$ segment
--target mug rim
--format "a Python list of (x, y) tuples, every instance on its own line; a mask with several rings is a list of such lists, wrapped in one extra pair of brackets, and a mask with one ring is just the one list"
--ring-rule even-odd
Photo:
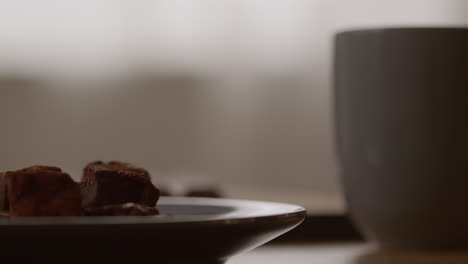
[(468, 32), (468, 26), (395, 26), (393, 27), (383, 27), (353, 28), (341, 30), (336, 32), (335, 36), (349, 35), (376, 34), (382, 34), (390, 32), (418, 32), (420, 33), (439, 32), (443, 31), (448, 32)]

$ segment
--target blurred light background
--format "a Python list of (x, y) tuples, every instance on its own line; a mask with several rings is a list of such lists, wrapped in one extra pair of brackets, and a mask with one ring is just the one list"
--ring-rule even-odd
[(82, 168), (88, 161), (117, 159), (135, 163), (151, 170), (156, 184), (187, 182), (218, 185), (228, 197), (284, 201), (302, 204), (314, 212), (342, 211), (343, 207), (334, 153), (331, 87), (331, 67), (333, 34), (337, 31), (353, 28), (384, 26), (438, 26), (467, 25), (468, 2), (461, 0), (360, 0), (350, 1), (328, 0), (200, 0), (196, 1), (170, 0), (55, 0), (0, 0), (0, 170), (16, 169), (33, 164), (47, 164), (61, 166), (78, 178)]

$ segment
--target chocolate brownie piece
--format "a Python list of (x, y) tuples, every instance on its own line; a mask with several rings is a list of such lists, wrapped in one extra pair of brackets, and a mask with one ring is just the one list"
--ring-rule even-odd
[(8, 211), (9, 209), (7, 196), (7, 192), (5, 180), (5, 173), (0, 173), (0, 211)]
[(108, 165), (116, 169), (121, 170), (132, 171), (137, 173), (142, 177), (149, 179), (150, 179), (150, 175), (148, 171), (144, 169), (133, 165), (129, 163), (117, 161), (110, 161), (109, 160)]
[(89, 163), (84, 169), (82, 180), (82, 182), (86, 182), (88, 180), (88, 176), (92, 173), (97, 170), (106, 170), (123, 171), (127, 171), (128, 173), (132, 173), (136, 176), (142, 177), (147, 179), (150, 180), (150, 175), (148, 171), (142, 168), (133, 165), (129, 163), (117, 161), (110, 161), (107, 163), (105, 163), (101, 161), (94, 161), (96, 162)]
[(67, 174), (62, 172), (60, 168), (44, 166), (35, 166), (16, 171), (8, 171), (3, 174), (3, 181), (6, 186), (7, 200), (10, 216), (79, 216), (83, 214), (81, 203), (80, 186)]
[(85, 214), (89, 216), (147, 216), (158, 215), (159, 211), (154, 207), (139, 204), (131, 203), (127, 203), (123, 204), (110, 205), (97, 207), (91, 207), (85, 208)]
[(137, 203), (149, 206), (155, 206), (159, 198), (160, 192), (151, 182), (149, 174), (144, 170), (129, 164), (117, 162), (104, 163), (102, 162), (94, 162), (86, 166), (81, 182), (82, 190), (83, 207), (98, 206), (128, 203)]

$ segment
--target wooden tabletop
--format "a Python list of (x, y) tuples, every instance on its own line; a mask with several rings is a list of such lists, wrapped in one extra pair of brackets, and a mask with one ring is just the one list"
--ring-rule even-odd
[(277, 245), (265, 246), (236, 257), (227, 263), (230, 264), (257, 264), (261, 263), (270, 264), (464, 264), (468, 263), (468, 250), (464, 251), (434, 252), (435, 251), (418, 252), (414, 251), (410, 252), (406, 251), (379, 251), (376, 246), (363, 243), (333, 243), (329, 244), (315, 244), (293, 245)]
[(342, 264), (353, 263), (353, 260), (369, 247), (367, 245), (360, 243), (353, 243), (349, 244), (321, 244), (299, 245), (279, 245), (265, 246), (239, 256), (235, 257), (228, 262), (228, 264), (258, 264), (260, 263), (271, 264)]

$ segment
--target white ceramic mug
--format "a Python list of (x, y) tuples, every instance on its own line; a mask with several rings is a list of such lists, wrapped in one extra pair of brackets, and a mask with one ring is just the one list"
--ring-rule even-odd
[(427, 248), (448, 249), (468, 247), (468, 28), (382, 28), (375, 29), (348, 31), (337, 34), (335, 41), (335, 104), (339, 161), (342, 179), (351, 216), (368, 237), (376, 239), (381, 246), (389, 248)]

